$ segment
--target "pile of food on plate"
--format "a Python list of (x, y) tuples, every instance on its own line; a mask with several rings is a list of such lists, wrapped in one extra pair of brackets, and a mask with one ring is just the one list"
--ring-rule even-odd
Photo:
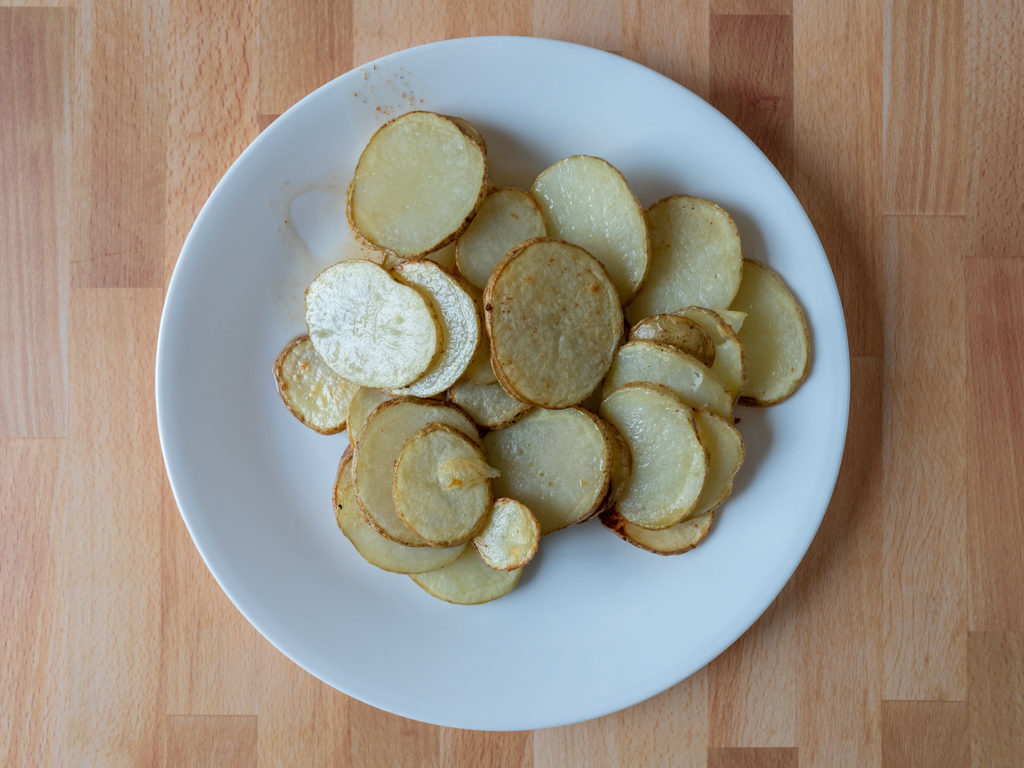
[(783, 280), (767, 266), (743, 257), (739, 234), (731, 216), (713, 201), (675, 194), (643, 210), (621, 173), (604, 159), (583, 155), (566, 157), (540, 173), (529, 190), (489, 187), (485, 141), (464, 119), (417, 110), (383, 124), (362, 152), (348, 191), (347, 218), (366, 255), (330, 266), (307, 287), (305, 316), (309, 334), (287, 344), (273, 367), (281, 398), (299, 421), (325, 435), (347, 429), (351, 445), (342, 456), (333, 492), (338, 526), (360, 554), (379, 568), (407, 575), (434, 597), (461, 605), (487, 602), (511, 592), (543, 535), (595, 518), (627, 543), (664, 555), (685, 553), (705, 539), (744, 459), (744, 445), (733, 419), (734, 403), (768, 407), (795, 392), (809, 369), (809, 336), (803, 312)]

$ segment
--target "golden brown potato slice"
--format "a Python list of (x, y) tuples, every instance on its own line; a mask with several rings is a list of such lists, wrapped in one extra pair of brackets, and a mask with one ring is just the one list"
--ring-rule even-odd
[(349, 405), (359, 387), (338, 375), (320, 358), (308, 336), (300, 336), (284, 347), (274, 364), (274, 374), (279, 394), (289, 411), (303, 424), (322, 434), (334, 434), (345, 428)]
[(436, 401), (399, 397), (381, 404), (369, 416), (356, 443), (354, 462), (354, 476), (357, 495), (368, 521), (383, 535), (395, 541), (412, 546), (425, 546), (428, 542), (408, 529), (399, 516), (394, 504), (392, 487), (395, 467), (402, 448), (408, 438), (431, 423), (448, 424), (474, 440), (479, 437), (471, 420), (460, 410)]
[(656, 530), (650, 530), (631, 524), (614, 510), (601, 514), (602, 523), (625, 541), (647, 551), (662, 555), (673, 555), (685, 553), (698, 545), (708, 534), (715, 516), (715, 509), (665, 528)]
[(649, 340), (672, 346), (693, 357), (706, 366), (712, 368), (716, 353), (715, 346), (708, 334), (693, 320), (674, 314), (663, 314), (645, 318), (630, 329), (629, 340)]
[(586, 519), (594, 513), (604, 498), (610, 481), (612, 462), (607, 442), (596, 417), (581, 409), (571, 408), (562, 410), (534, 409), (508, 428), (490, 432), (483, 440), (488, 463), (502, 473), (493, 481), (496, 495), (520, 500), (531, 510), (540, 523), (544, 535)]
[(448, 401), (462, 408), (478, 425), (492, 429), (499, 429), (512, 424), (532, 407), (509, 396), (498, 383), (478, 385), (468, 381), (463, 381), (452, 386), (447, 395)]
[(780, 276), (764, 265), (751, 260), (743, 260), (743, 281), (732, 308), (747, 313), (747, 317), (738, 335), (746, 357), (747, 378), (740, 391), (740, 402), (747, 405), (765, 406), (777, 404), (792, 395), (807, 376), (810, 360), (810, 342), (805, 317), (795, 297)]
[[(463, 433), (445, 424), (431, 423), (410, 437), (403, 446), (395, 466), (393, 493), (395, 508), (400, 518), (409, 530), (434, 546), (451, 546), (468, 541), (482, 527), (493, 500), (491, 483), (484, 470), (472, 475), (472, 482), (465, 482), (467, 466), (487, 467), (481, 448)], [(457, 473), (451, 471), (451, 464), (459, 464)]]
[(615, 505), (615, 511), (627, 521), (645, 528), (655, 529), (666, 528), (688, 517), (696, 507), (709, 469), (708, 455), (698, 436), (693, 410), (666, 387), (645, 383), (629, 383), (608, 395), (601, 404), (600, 414), (622, 434), (629, 447), (633, 462), (632, 471), (623, 494)]
[(349, 439), (353, 444), (357, 441), (362, 428), (369, 415), (377, 406), (386, 401), (392, 399), (391, 395), (381, 390), (363, 387), (359, 389), (353, 397), (349, 407), (347, 419), (347, 427)]
[(546, 234), (543, 216), (537, 204), (529, 194), (523, 190), (508, 188), (497, 188), (490, 191), (473, 220), (457, 242), (455, 256), (458, 272), (473, 286), (482, 290), (496, 266), (509, 250), (520, 243)]
[(649, 249), (648, 231), (643, 211), (621, 173), (605, 160), (593, 156), (577, 155), (562, 159), (541, 173), (535, 181), (531, 191), (543, 213), (548, 235), (577, 245), (585, 249), (605, 267), (622, 303), (626, 304), (638, 293), (648, 271)]
[(490, 516), (483, 530), (472, 541), (482, 561), (491, 568), (506, 571), (520, 568), (528, 563), (536, 553), (540, 536), (540, 525), (529, 509), (519, 501), (505, 498), (501, 498), (494, 501)]
[(714, 374), (705, 366), (692, 357), (673, 347), (651, 341), (632, 341), (620, 347), (604, 382), (603, 392), (605, 396), (631, 382), (648, 382), (668, 387), (688, 405), (694, 408), (705, 408), (732, 422), (732, 399)]
[(547, 408), (560, 408), (579, 403), (597, 387), (610, 365), (622, 333), (622, 315), (616, 292), (601, 264), (581, 248), (556, 240), (542, 238), (521, 244), (508, 253), (492, 274), (484, 294), (485, 319), (491, 343), (493, 372), (507, 392), (519, 400)]
[(342, 377), (361, 386), (380, 388), (402, 387), (412, 383), (427, 371), (439, 350), (442, 341), (438, 318), (427, 300), (417, 290), (396, 281), (380, 266), (365, 260), (348, 260), (327, 268), (311, 283), (306, 292), (306, 321), (312, 343), (325, 362)]
[(485, 148), (475, 135), (450, 118), (428, 112), (419, 111), (404, 114), (384, 124), (373, 136), (361, 155), (348, 191), (348, 218), (354, 233), (370, 245), (390, 251), (403, 258), (419, 258), (453, 241), (470, 222), (486, 193)]
[(671, 312), (692, 305), (726, 309), (734, 299), (740, 284), (742, 257), (739, 234), (731, 217), (717, 204), (700, 198), (678, 195), (662, 199), (648, 210), (647, 217), (651, 241), (650, 269), (644, 287), (626, 309), (627, 318), (632, 323), (651, 315)]
[(405, 262), (394, 269), (393, 274), (400, 282), (418, 289), (428, 299), (440, 320), (442, 334), (441, 351), (426, 372), (410, 385), (394, 391), (394, 393), (427, 397), (444, 391), (460, 378), (474, 357), (482, 332), (480, 318), (475, 301), (460, 280), (430, 260)]
[(695, 415), (699, 438), (708, 455), (709, 465), (707, 476), (695, 509), (690, 516), (696, 517), (719, 507), (728, 497), (732, 489), (734, 479), (743, 461), (745, 453), (744, 446), (740, 433), (732, 424), (708, 411), (698, 410)]
[(735, 402), (746, 376), (745, 358), (742, 345), (737, 334), (730, 325), (725, 321), (720, 313), (706, 308), (691, 306), (678, 311), (677, 315), (684, 317), (700, 326), (712, 341), (715, 349), (715, 358), (710, 367)]
[(366, 521), (356, 498), (353, 481), (351, 459), (352, 453), (350, 448), (343, 457), (335, 484), (335, 507), (338, 526), (360, 555), (371, 564), (386, 571), (405, 574), (417, 573), (435, 570), (454, 562), (465, 548), (465, 544), (447, 548), (431, 547), (412, 547), (400, 544), (384, 537)]
[(413, 581), (432, 596), (450, 603), (465, 605), (473, 605), (488, 602), (506, 595), (514, 588), (520, 577), (522, 569), (507, 571), (490, 568), (481, 559), (473, 547), (467, 547), (453, 563), (435, 571), (411, 575)]

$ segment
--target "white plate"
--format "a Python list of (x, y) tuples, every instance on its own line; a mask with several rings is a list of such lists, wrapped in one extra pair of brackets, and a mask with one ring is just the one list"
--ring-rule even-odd
[[(789, 187), (759, 150), (721, 114), (673, 81), (630, 61), (585, 47), (531, 38), (474, 38), (437, 43), (404, 51), (349, 72), (306, 97), (270, 126), (240, 157), (209, 197), (185, 243), (169, 287), (158, 344), (156, 383), (159, 430), (169, 477), (185, 523), (211, 572), (242, 613), (278, 649), (329, 685), (372, 705), (416, 720), (474, 729), (527, 729), (570, 723), (616, 711), (658, 693), (700, 669), (741, 635), (770, 604), (798, 565), (820, 523), (832, 491), (843, 451), (849, 399), (849, 359), (843, 314), (831, 270), (810, 222)], [(584, 152), (605, 157), (623, 171), (643, 205), (680, 191), (717, 200), (735, 216), (747, 253), (780, 271), (805, 307), (814, 340), (813, 370), (800, 391), (780, 407), (739, 410), (748, 455), (732, 498), (703, 546), (681, 557), (655, 556), (621, 542), (596, 521), (547, 537), (515, 592), (479, 608), (452, 606), (430, 598), (406, 577), (385, 573), (365, 564), (335, 527), (330, 491), (346, 436), (322, 437), (301, 426), (279, 402), (270, 369), (280, 347), (302, 331), (303, 289), (320, 269), (342, 256), (345, 227), (341, 197), (362, 146), (384, 118), (420, 107), (467, 118), (486, 134), (495, 183), (527, 186), (538, 171), (565, 155)]]

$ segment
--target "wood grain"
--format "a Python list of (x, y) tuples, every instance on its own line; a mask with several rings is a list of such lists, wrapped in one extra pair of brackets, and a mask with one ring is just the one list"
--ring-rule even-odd
[[(1024, 398), (1024, 102), (1024, 5), (1014, 0), (835, 0), (569, 0), (317, 1), (0, 0), (0, 54), (0, 468), (0, 765), (473, 767), (766, 766), (1019, 766), (1024, 747)], [(253, 137), (299, 97), (352, 66), (411, 45), (472, 34), (531, 34), (597, 45), (653, 67), (718, 105), (757, 141), (788, 177), (824, 242), (843, 299), (852, 348), (853, 394), (844, 468), (822, 528), (792, 581), (758, 623), (706, 669), (651, 700), (591, 722), (529, 733), (468, 732), (411, 722), (347, 698), (301, 670), (262, 639), (218, 589), (189, 539), (164, 478), (152, 407), (153, 358), (165, 283), (194, 217), (221, 175)]]

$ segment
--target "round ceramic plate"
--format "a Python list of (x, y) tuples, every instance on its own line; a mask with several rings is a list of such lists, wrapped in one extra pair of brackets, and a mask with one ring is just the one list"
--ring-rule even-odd
[[(633, 62), (585, 47), (531, 38), (473, 38), (437, 43), (396, 53), (347, 73), (304, 98), (260, 135), (224, 176), (199, 214), (173, 273), (160, 329), (156, 375), (159, 428), (167, 469), (182, 516), (206, 564), (240, 611), (278, 649), (321, 680), (373, 706), (422, 721), (474, 729), (527, 729), (571, 723), (612, 712), (659, 693), (703, 667), (744, 632), (770, 604), (797, 567), (818, 527), (833, 489), (843, 450), (849, 399), (849, 358), (843, 315), (832, 273), (811, 224), (791, 190), (761, 152), (721, 114), (678, 84)], [(434, 600), (406, 577), (377, 570), (363, 561), (335, 526), (331, 489), (346, 436), (318, 436), (293, 418), (278, 399), (270, 368), (282, 345), (303, 331), (303, 289), (322, 268), (352, 253), (344, 213), (344, 192), (361, 149), (382, 121), (413, 108), (464, 116), (485, 134), (495, 184), (527, 187), (538, 172), (566, 154), (601, 155), (621, 170), (644, 206), (678, 191), (716, 200), (735, 216), (746, 252), (782, 273), (804, 307), (813, 336), (811, 375), (794, 397), (774, 409), (738, 409), (748, 454), (733, 495), (703, 545), (680, 557), (658, 557), (623, 543), (595, 521), (548, 536), (514, 592), (491, 604), (464, 608)]]

